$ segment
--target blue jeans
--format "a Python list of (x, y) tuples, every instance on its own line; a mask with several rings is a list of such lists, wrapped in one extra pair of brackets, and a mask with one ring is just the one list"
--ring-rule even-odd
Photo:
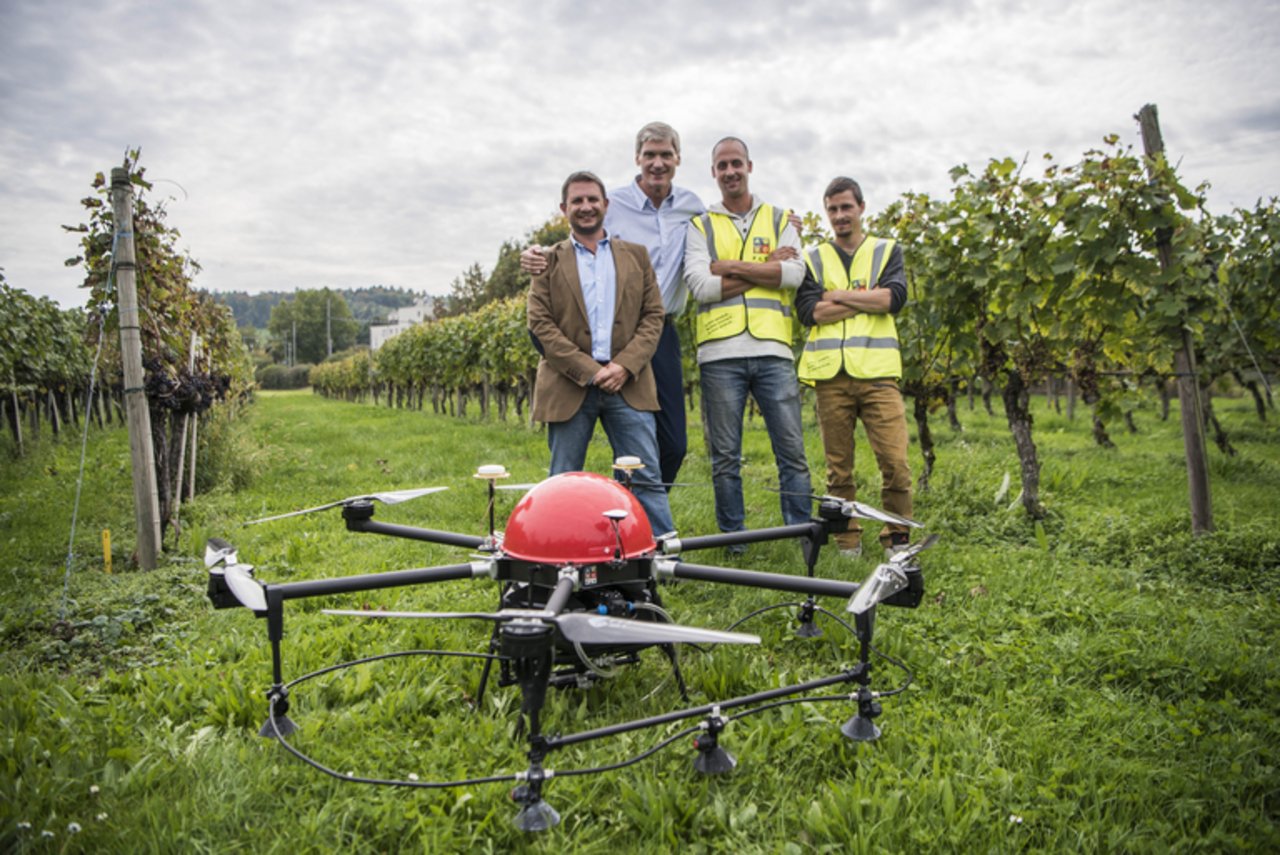
[(639, 457), (645, 467), (632, 473), (632, 491), (644, 509), (655, 536), (675, 530), (666, 490), (661, 486), (654, 414), (633, 409), (621, 395), (606, 394), (593, 386), (587, 389), (587, 394), (578, 412), (568, 421), (548, 423), (548, 443), (551, 453), (550, 475), (581, 471), (597, 420), (603, 424), (615, 457), (629, 455)]
[(811, 484), (801, 423), (800, 392), (793, 362), (777, 357), (719, 359), (699, 365), (704, 418), (712, 467), (717, 523), (721, 531), (744, 530), (744, 506), (740, 473), (743, 421), (747, 395), (754, 397), (763, 416), (770, 438), (778, 472), (781, 513), (786, 525), (804, 523), (810, 519)]

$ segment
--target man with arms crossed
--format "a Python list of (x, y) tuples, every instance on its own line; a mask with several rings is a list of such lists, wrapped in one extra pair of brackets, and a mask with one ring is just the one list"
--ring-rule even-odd
[(528, 296), (528, 328), (544, 352), (537, 368), (532, 415), (535, 420), (547, 423), (552, 475), (581, 470), (597, 420), (602, 422), (616, 456), (638, 456), (645, 467), (633, 473), (632, 488), (645, 511), (655, 536), (674, 530), (667, 494), (659, 482), (654, 412), (659, 406), (650, 361), (662, 333), (664, 312), (653, 269), (643, 246), (615, 239), (604, 227), (608, 201), (602, 182), (590, 172), (575, 172), (563, 183), (561, 208), (570, 225), (571, 237), (548, 249), (546, 270), (532, 281)]
[[(683, 387), (682, 354), (675, 321), (684, 310), (688, 296), (683, 274), (685, 235), (691, 217), (706, 210), (698, 195), (672, 184), (680, 159), (680, 136), (669, 124), (651, 121), (636, 134), (635, 161), (641, 172), (629, 183), (613, 190), (604, 226), (611, 237), (641, 244), (647, 249), (661, 293), (665, 317), (661, 335), (651, 362), (660, 409), (655, 413), (661, 478), (667, 485), (675, 481), (688, 449)], [(537, 276), (546, 266), (543, 248), (534, 246), (521, 253), (521, 268)]]
[[(861, 419), (882, 475), (881, 504), (886, 511), (905, 517), (911, 517), (911, 475), (907, 459), (908, 434), (904, 406), (898, 383), (903, 371), (894, 316), (906, 301), (907, 292), (902, 250), (895, 241), (866, 235), (861, 224), (865, 206), (861, 187), (850, 178), (835, 178), (824, 192), (824, 205), (835, 239), (807, 252), (806, 276), (795, 298), (800, 321), (811, 328), (799, 364), (799, 378), (816, 388), (819, 419), (827, 468), (827, 492), (850, 501), (856, 498), (853, 475), (856, 420)], [(908, 545), (908, 529), (891, 523), (883, 528), (879, 538), (889, 557)], [(861, 527), (853, 519), (847, 532), (835, 536), (842, 553), (849, 558), (861, 555)]]
[[(740, 472), (743, 420), (748, 393), (756, 399), (768, 430), (778, 471), (782, 517), (787, 525), (809, 520), (811, 486), (802, 433), (799, 391), (791, 347), (793, 339), (792, 295), (804, 277), (804, 262), (799, 258), (799, 237), (785, 210), (764, 203), (749, 192), (749, 177), (753, 168), (745, 142), (728, 136), (716, 144), (712, 153), (712, 174), (722, 192), (722, 200), (691, 222), (685, 244), (685, 277), (690, 292), (698, 303), (696, 331), (704, 419), (712, 466), (717, 522), (721, 531), (743, 530), (745, 515)], [(730, 547), (731, 555), (744, 550)]]

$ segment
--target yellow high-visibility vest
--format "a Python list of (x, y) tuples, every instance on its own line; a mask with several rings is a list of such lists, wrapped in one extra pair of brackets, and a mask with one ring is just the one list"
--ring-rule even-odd
[[(794, 339), (794, 328), (791, 290), (760, 287), (754, 287), (739, 295), (716, 303), (698, 305), (696, 320), (696, 344), (733, 337), (746, 331), (758, 339), (775, 340), (790, 346)], [(712, 212), (693, 217), (692, 223), (706, 239), (711, 260), (730, 259), (764, 262), (777, 246), (786, 218), (786, 210), (764, 204), (757, 210), (745, 240), (729, 216)]]
[[(859, 313), (850, 318), (814, 326), (810, 329), (798, 366), (798, 378), (810, 386), (816, 381), (833, 378), (842, 369), (851, 377), (862, 379), (883, 378), (902, 378), (902, 366), (897, 329), (892, 314)], [(847, 277), (842, 260), (832, 243), (825, 243), (805, 254), (807, 263), (815, 279), (826, 289), (866, 290), (877, 282), (887, 263), (896, 241), (867, 236), (855, 253)]]

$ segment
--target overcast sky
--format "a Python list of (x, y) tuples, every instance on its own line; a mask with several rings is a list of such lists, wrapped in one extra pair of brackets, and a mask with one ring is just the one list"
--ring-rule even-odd
[(81, 222), (93, 174), (120, 165), (125, 150), (135, 146), (189, 252), (204, 266), (196, 285), (215, 291), (390, 285), (442, 294), (471, 262), (490, 270), (502, 240), (521, 237), (555, 213), (561, 180), (576, 168), (592, 169), (613, 187), (634, 175), (634, 133), (649, 120), (667, 121), (682, 133), (683, 159), (676, 180), (711, 202), (718, 196), (709, 174), (710, 146), (727, 133), (746, 138), (754, 161), (753, 190), (771, 202), (816, 211), (827, 179), (845, 173), (862, 181), (872, 213), (908, 190), (946, 194), (952, 165), (1049, 152), (1069, 163), (1111, 132), (1141, 148), (1134, 115), (1145, 102), (1157, 103), (1166, 145), (1186, 184), (1211, 181), (1210, 208), (1220, 214), (1280, 193), (1280, 3), (1270, 0), (1087, 0), (1048, 3), (1010, 0), (794, 0), (790, 2), (515, 2), (180, 0), (0, 0), (0, 267), (11, 285), (69, 306), (84, 304), (80, 269), (63, 267), (78, 245), (59, 226)]

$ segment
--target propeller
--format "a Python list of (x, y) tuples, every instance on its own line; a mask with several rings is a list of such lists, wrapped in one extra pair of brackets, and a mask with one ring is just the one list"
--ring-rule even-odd
[(908, 562), (922, 552), (930, 548), (936, 544), (941, 537), (936, 533), (930, 535), (923, 540), (911, 545), (907, 548), (896, 553), (888, 559), (890, 563), (900, 564)]
[(242, 525), (253, 525), (316, 512), (339, 506), (361, 501), (379, 501), (388, 505), (396, 504), (425, 495), (449, 489), (446, 487), (427, 487), (414, 489), (367, 494), (354, 496), (313, 507), (253, 520)]
[(937, 543), (939, 537), (936, 533), (927, 538), (897, 553), (878, 566), (858, 589), (848, 604), (846, 610), (855, 614), (862, 614), (907, 587), (909, 583), (906, 566), (915, 556)]
[(346, 610), (323, 610), (327, 614), (367, 618), (472, 619), (490, 620), (498, 623), (538, 621), (555, 625), (565, 640), (582, 644), (610, 644), (721, 643), (758, 644), (761, 639), (756, 635), (707, 629), (683, 625), (614, 617), (586, 612), (572, 612), (556, 614), (542, 610), (506, 609), (496, 613), (464, 612), (413, 612)]
[(206, 547), (204, 555), (204, 561), (206, 568), (212, 568), (221, 563), (234, 564), (238, 563), (237, 550), (231, 543), (221, 538), (211, 537), (206, 542)]
[(899, 565), (884, 563), (879, 565), (859, 588), (846, 607), (846, 611), (860, 615), (902, 590), (909, 584), (905, 569)]
[(857, 501), (846, 500), (833, 496), (818, 497), (823, 501), (834, 501), (840, 503), (846, 516), (854, 517), (916, 528), (924, 528), (923, 524), (911, 519), (884, 511)]
[(619, 644), (636, 643), (640, 644), (685, 643), (720, 643), (759, 644), (760, 639), (758, 635), (700, 628), (683, 625), (613, 617), (585, 612), (572, 612), (559, 615), (554, 621), (567, 641), (585, 644)]
[(804, 496), (814, 501), (823, 502), (832, 502), (840, 504), (845, 515), (848, 516), (917, 528), (924, 528), (924, 524), (908, 518), (891, 513), (857, 501), (845, 499), (834, 495), (820, 495), (790, 491), (784, 491), (778, 488), (766, 487), (767, 490), (783, 495)]
[(239, 602), (246, 607), (255, 612), (267, 612), (267, 603), (264, 589), (258, 581), (252, 577), (252, 566), (243, 564), (232, 564), (224, 569), (224, 577), (228, 587)]

